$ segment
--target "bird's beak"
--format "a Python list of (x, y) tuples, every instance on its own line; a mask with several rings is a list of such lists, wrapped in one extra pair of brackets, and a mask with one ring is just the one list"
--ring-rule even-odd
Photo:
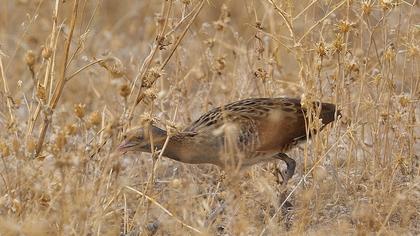
[(123, 153), (128, 152), (130, 148), (136, 145), (136, 144), (129, 140), (125, 140), (118, 146), (117, 151)]

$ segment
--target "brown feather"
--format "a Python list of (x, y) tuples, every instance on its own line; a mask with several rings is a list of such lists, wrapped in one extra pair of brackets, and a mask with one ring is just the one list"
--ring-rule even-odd
[[(164, 153), (167, 157), (186, 163), (209, 163), (224, 166), (226, 162), (225, 158), (231, 154), (240, 158), (243, 166), (250, 165), (263, 161), (273, 159), (273, 155), (287, 151), (299, 141), (307, 139), (307, 131), (306, 127), (308, 114), (307, 110), (301, 106), (301, 99), (289, 98), (252, 98), (234, 102), (220, 107), (215, 108), (204, 114), (181, 132), (170, 138)], [(319, 115), (324, 126), (334, 120), (337, 114), (335, 105), (327, 103), (313, 103), (313, 111), (320, 107)], [(139, 130), (141, 137), (132, 136), (129, 141), (125, 141), (123, 146), (140, 151), (150, 151), (149, 140), (145, 140), (147, 132)], [(166, 132), (156, 127), (152, 127), (154, 144), (157, 148), (162, 148), (166, 136)], [(132, 145), (133, 141), (137, 145)], [(311, 130), (310, 134), (315, 132)]]

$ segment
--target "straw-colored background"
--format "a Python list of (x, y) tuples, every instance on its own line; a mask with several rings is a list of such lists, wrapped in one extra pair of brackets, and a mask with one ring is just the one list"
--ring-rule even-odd
[[(212, 235), (344, 234), (420, 234), (419, 123), (419, 8), (416, 0), (340, 1), (314, 0), (291, 1), (283, 0), (241, 0), (219, 1), (184, 0), (122, 1), (102, 0), (62, 1), (0, 0), (0, 156), (0, 235), (117, 235), (121, 233), (129, 235), (180, 235), (204, 233)], [(212, 107), (248, 97), (274, 97), (278, 96), (304, 97), (308, 101), (320, 100), (337, 104), (344, 116), (337, 124), (326, 129), (310, 142), (300, 146), (289, 153), (298, 163), (297, 172), (286, 189), (280, 186), (274, 173), (277, 162), (257, 165), (235, 177), (222, 178), (222, 171), (215, 167), (187, 165), (163, 158), (154, 163), (150, 154), (118, 156), (113, 151), (121, 139), (122, 130), (143, 124), (151, 119), (162, 128), (182, 128)], [(280, 207), (287, 193), (294, 208), (287, 213)], [(142, 101), (135, 106), (136, 97)]]

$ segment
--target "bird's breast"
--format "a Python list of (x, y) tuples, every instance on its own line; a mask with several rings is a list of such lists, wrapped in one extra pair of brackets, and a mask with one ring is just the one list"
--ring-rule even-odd
[(285, 150), (292, 139), (291, 136), (296, 128), (297, 120), (293, 113), (290, 114), (281, 110), (272, 110), (266, 118), (258, 122), (257, 130), (258, 129), (259, 144), (256, 150), (263, 152), (280, 152)]

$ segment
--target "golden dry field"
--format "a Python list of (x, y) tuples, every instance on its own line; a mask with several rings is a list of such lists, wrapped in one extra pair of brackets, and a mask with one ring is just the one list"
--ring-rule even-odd
[[(420, 235), (420, 102), (420, 9), (418, 0), (150, 0), (0, 0), (0, 235), (276, 235)], [(122, 154), (115, 151), (126, 130), (151, 123), (175, 133), (212, 108), (247, 97), (301, 97), (303, 102), (320, 101), (337, 104), (343, 116), (307, 142), (287, 153), (297, 161), (296, 173), (286, 187), (281, 184), (275, 171), (286, 168), (283, 162), (261, 163), (238, 173), (227, 173), (215, 166), (183, 164), (155, 154)]]

